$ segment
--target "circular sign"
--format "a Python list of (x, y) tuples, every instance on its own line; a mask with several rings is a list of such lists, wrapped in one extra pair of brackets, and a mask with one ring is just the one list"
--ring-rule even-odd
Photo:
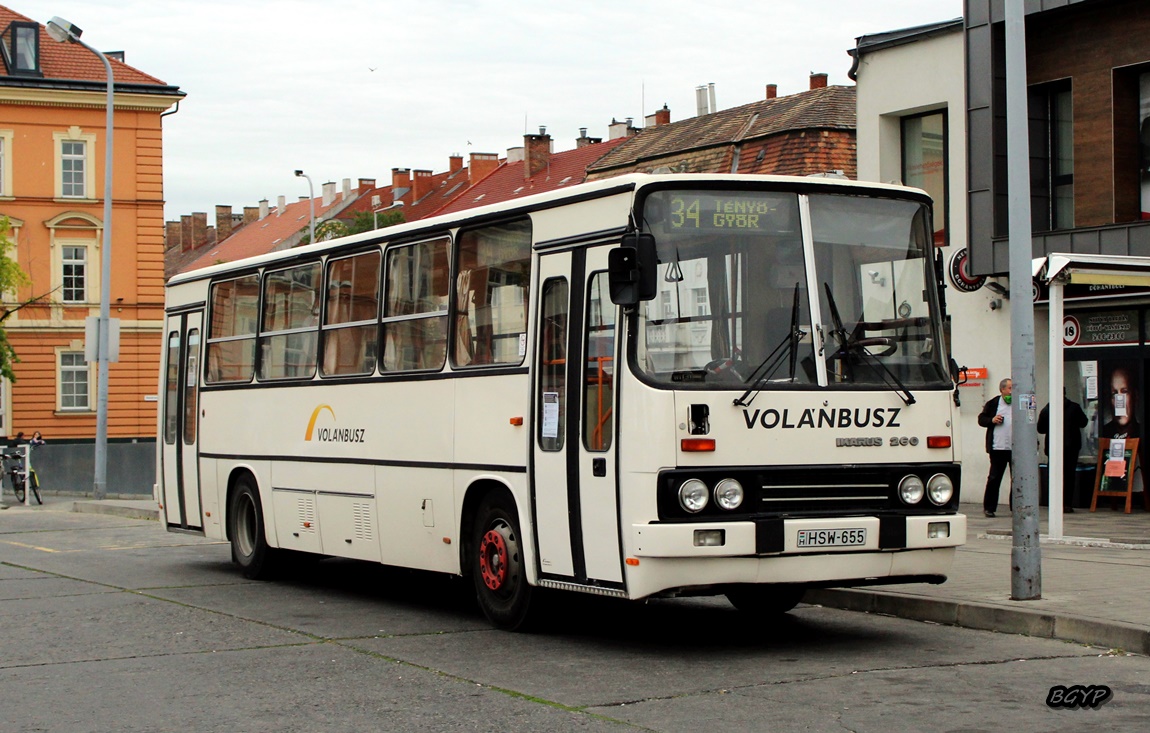
[(1078, 343), (1081, 333), (1081, 329), (1080, 324), (1077, 318), (1071, 315), (1066, 315), (1063, 320), (1063, 346), (1074, 346)]
[(974, 292), (982, 288), (986, 281), (986, 277), (975, 277), (970, 273), (968, 248), (962, 248), (953, 255), (950, 261), (949, 273), (951, 281), (955, 288), (964, 292)]

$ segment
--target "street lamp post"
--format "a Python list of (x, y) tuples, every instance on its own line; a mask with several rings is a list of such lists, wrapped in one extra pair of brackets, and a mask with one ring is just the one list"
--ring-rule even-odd
[(114, 81), (112, 68), (106, 56), (95, 48), (80, 40), (81, 29), (60, 17), (54, 17), (47, 23), (46, 30), (55, 41), (77, 43), (98, 56), (105, 68), (107, 84), (106, 93), (105, 170), (103, 218), (103, 249), (101, 259), (101, 289), (97, 344), (98, 377), (97, 428), (95, 447), (94, 498), (100, 501), (106, 497), (108, 408), (110, 343), (110, 311), (112, 236), (112, 199), (114, 115)]
[(309, 176), (302, 171), (298, 169), (294, 171), (295, 176), (306, 178), (309, 188), (309, 204), (310, 210), (309, 229), (310, 239), (309, 243), (315, 244), (315, 219), (314, 190), (312, 182)]
[(393, 209), (402, 207), (404, 206), (404, 202), (400, 200), (395, 202), (391, 205), (373, 210), (373, 229), (378, 229), (378, 213), (385, 212)]

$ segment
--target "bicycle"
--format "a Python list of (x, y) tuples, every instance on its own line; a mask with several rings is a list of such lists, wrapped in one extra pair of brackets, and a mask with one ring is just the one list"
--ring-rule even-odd
[(4, 473), (10, 475), (13, 491), (19, 503), (24, 503), (26, 495), (26, 487), (30, 488), (37, 504), (43, 505), (38, 478), (35, 468), (30, 471), (25, 470), (24, 456), (21, 452), (17, 452), (0, 454), (0, 458), (6, 464), (11, 461), (13, 465), (9, 469), (5, 464)]

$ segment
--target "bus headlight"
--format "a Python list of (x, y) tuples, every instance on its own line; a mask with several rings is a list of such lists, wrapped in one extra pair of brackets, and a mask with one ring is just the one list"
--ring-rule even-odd
[(714, 490), (715, 503), (725, 510), (733, 510), (738, 508), (742, 504), (744, 497), (744, 490), (741, 484), (737, 480), (728, 478), (720, 481), (716, 486)]
[(924, 495), (924, 485), (922, 480), (918, 476), (912, 475), (906, 475), (900, 482), (898, 488), (899, 497), (906, 505), (913, 505), (919, 503), (922, 499)]
[(704, 509), (708, 502), (708, 489), (705, 483), (698, 479), (689, 479), (680, 486), (678, 492), (678, 497), (680, 505), (685, 511), (692, 513), (697, 513)]
[(953, 484), (949, 477), (940, 473), (931, 477), (927, 483), (927, 494), (930, 502), (938, 506), (942, 506), (946, 504), (951, 500), (954, 490)]

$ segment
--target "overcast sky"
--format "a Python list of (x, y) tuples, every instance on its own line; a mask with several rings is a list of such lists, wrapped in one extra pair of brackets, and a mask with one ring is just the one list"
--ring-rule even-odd
[(231, 204), (235, 210), (286, 194), (289, 201), (308, 194), (306, 181), (292, 176), (297, 167), (311, 175), (318, 196), (322, 182), (374, 177), (381, 185), (389, 183), (392, 167), (446, 170), (450, 154), (499, 153), (522, 143), (522, 135), (545, 124), (557, 151), (571, 150), (582, 126), (591, 137), (606, 137), (611, 118), (641, 120), (667, 103), (673, 122), (695, 115), (695, 87), (714, 82), (720, 110), (761, 99), (767, 83), (777, 84), (779, 96), (805, 91), (810, 72), (826, 72), (831, 84), (846, 84), (855, 37), (962, 16), (962, 0), (584, 0), (573, 2), (490, 0), (77, 0), (0, 0), (12, 9), (41, 23), (59, 15), (82, 28), (84, 41), (104, 51), (124, 51), (128, 63), (186, 92), (177, 114), (164, 118), (164, 177), (167, 219), (198, 210), (213, 216), (215, 204)]

